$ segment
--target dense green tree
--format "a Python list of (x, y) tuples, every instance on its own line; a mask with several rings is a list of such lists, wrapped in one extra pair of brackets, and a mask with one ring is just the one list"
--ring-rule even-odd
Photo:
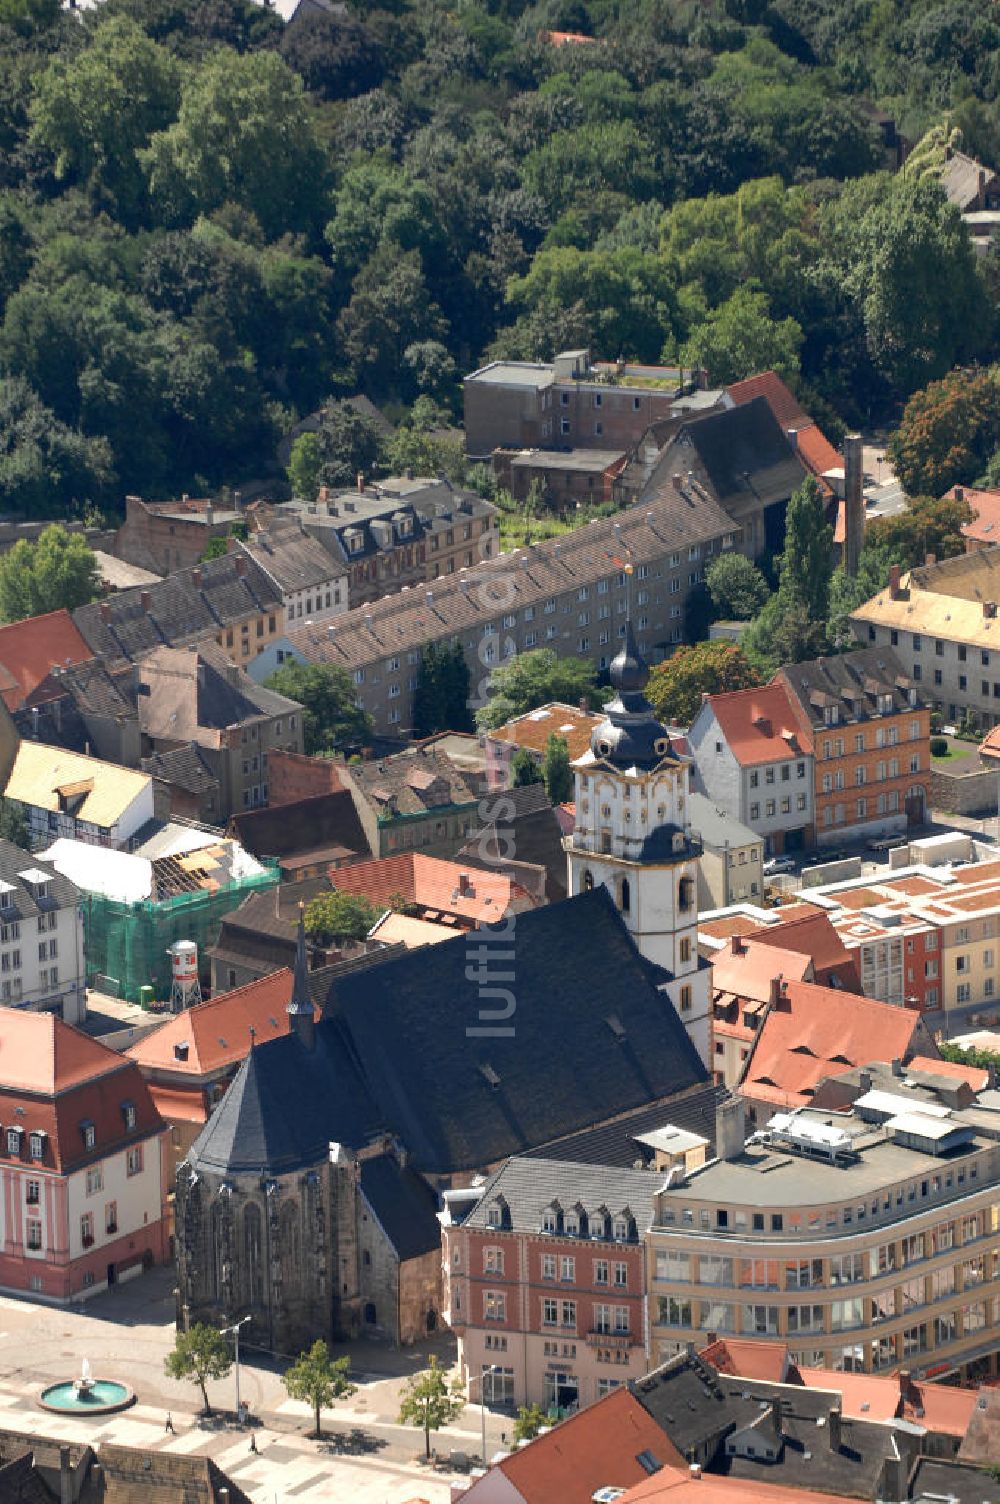
[(282, 1381), (290, 1398), (306, 1402), (313, 1406), (315, 1420), (314, 1439), (322, 1439), (321, 1411), (331, 1405), (335, 1399), (346, 1398), (355, 1393), (356, 1387), (348, 1378), (350, 1359), (348, 1355), (334, 1360), (325, 1341), (318, 1339), (285, 1371)]
[(50, 516), (54, 510), (81, 513), (88, 505), (100, 502), (109, 492), (112, 475), (111, 449), (104, 438), (88, 438), (60, 421), (47, 409), (23, 378), (0, 379), (0, 509), (23, 516)]
[(537, 760), (528, 748), (522, 747), (516, 750), (511, 758), (510, 771), (510, 786), (514, 788), (522, 787), (544, 782), (542, 772)]
[(661, 720), (689, 726), (700, 708), (703, 695), (726, 692), (753, 687), (762, 681), (737, 645), (720, 641), (680, 647), (666, 660), (652, 668), (647, 689), (647, 696), (657, 715)]
[(779, 590), (783, 608), (800, 605), (814, 623), (825, 623), (828, 611), (830, 578), (832, 571), (833, 528), (826, 522), (823, 498), (818, 485), (812, 477), (808, 477), (789, 499), (786, 517), (785, 544), (780, 563)]
[(730, 552), (718, 555), (705, 566), (705, 579), (717, 617), (728, 620), (750, 620), (763, 607), (770, 593), (766, 580), (758, 567), (743, 554)]
[(420, 739), (440, 731), (466, 731), (472, 728), (470, 709), (470, 676), (461, 643), (456, 640), (450, 643), (442, 642), (427, 643), (422, 648), (413, 703), (414, 734)]
[(574, 786), (574, 777), (569, 755), (568, 744), (564, 738), (551, 733), (547, 741), (541, 765), (541, 772), (547, 795), (551, 804), (561, 804), (572, 797)]
[(796, 379), (799, 369), (799, 352), (803, 338), (802, 329), (793, 318), (775, 321), (770, 315), (766, 295), (749, 287), (740, 287), (724, 302), (708, 313), (704, 321), (692, 333), (680, 353), (684, 366), (707, 369), (711, 384), (725, 385), (772, 368), (787, 381)]
[(354, 488), (359, 474), (370, 479), (378, 464), (381, 442), (378, 428), (372, 418), (347, 401), (334, 400), (327, 403), (322, 410), (320, 424), (315, 436), (319, 454), (319, 467), (315, 478), (317, 483), (332, 488)]
[(584, 701), (595, 704), (597, 699), (595, 666), (588, 660), (558, 656), (550, 649), (534, 649), (509, 658), (493, 669), (488, 680), (486, 701), (476, 712), (476, 725), (481, 731), (495, 729), (513, 718), (547, 703), (556, 702), (577, 705)]
[(906, 509), (896, 514), (873, 519), (865, 531), (865, 549), (884, 549), (890, 559), (907, 569), (923, 563), (929, 554), (940, 560), (965, 553), (965, 540), (960, 529), (973, 519), (973, 511), (967, 499), (913, 497)]
[(323, 453), (319, 438), (315, 432), (306, 431), (300, 434), (292, 444), (286, 473), (294, 496), (302, 498), (309, 502), (315, 501), (318, 492), (320, 476), (323, 465)]
[(308, 89), (327, 100), (341, 99), (365, 93), (379, 84), (383, 70), (378, 44), (374, 37), (360, 20), (349, 14), (313, 12), (296, 17), (295, 24), (286, 26), (281, 36), (280, 53), (287, 63), (302, 79)]
[(347, 939), (363, 940), (385, 910), (363, 896), (347, 892), (331, 891), (316, 895), (306, 906), (304, 920), (306, 933), (319, 943), (325, 945)]
[(320, 224), (326, 203), (326, 163), (301, 81), (274, 52), (239, 54), (222, 50), (209, 56), (199, 69), (184, 80), (177, 121), (153, 136), (148, 147), (139, 152), (155, 213), (167, 224), (189, 224), (198, 216), (230, 202), (250, 210), (268, 235), (307, 230)]
[(543, 1427), (549, 1423), (547, 1414), (538, 1404), (519, 1407), (513, 1426), (513, 1434), (515, 1442), (529, 1441), (535, 1438)]
[(56, 56), (37, 80), (31, 105), (32, 141), (54, 154), (57, 177), (85, 184), (97, 202), (111, 207), (127, 223), (136, 223), (144, 208), (145, 184), (137, 155), (155, 133), (166, 129), (176, 117), (180, 99), (180, 71), (173, 56), (150, 39), (137, 24), (123, 16), (100, 23), (86, 49), (68, 57)]
[(54, 523), (44, 528), (36, 542), (19, 539), (7, 553), (0, 555), (0, 621), (11, 622), (64, 608), (72, 610), (93, 600), (99, 592), (100, 582), (94, 553), (80, 534), (70, 532), (60, 524)]
[(207, 1390), (207, 1381), (224, 1379), (231, 1370), (232, 1364), (226, 1335), (215, 1327), (198, 1322), (187, 1330), (176, 1332), (174, 1346), (164, 1361), (165, 1372), (170, 1378), (181, 1379), (190, 1378), (199, 1386), (203, 1400), (203, 1413), (207, 1416), (212, 1413)]
[(940, 495), (954, 484), (972, 484), (1000, 444), (1000, 375), (995, 368), (988, 371), (956, 371), (914, 393), (906, 404), (900, 423), (888, 444), (888, 455), (905, 490), (911, 495)]
[(430, 1459), (430, 1434), (448, 1424), (460, 1414), (465, 1402), (460, 1383), (457, 1379), (449, 1383), (446, 1374), (440, 1370), (436, 1356), (431, 1355), (428, 1369), (409, 1377), (400, 1396), (399, 1424), (416, 1426), (423, 1430), (425, 1439), (425, 1456)]
[(5, 798), (0, 798), (0, 839), (9, 841), (23, 850), (29, 850), (30, 833), (26, 817), (22, 806)]
[(324, 755), (329, 753), (354, 751), (370, 743), (372, 734), (372, 719), (356, 704), (356, 688), (349, 673), (339, 665), (286, 662), (273, 672), (265, 683), (267, 687), (297, 702), (302, 708), (305, 751), (307, 755)]

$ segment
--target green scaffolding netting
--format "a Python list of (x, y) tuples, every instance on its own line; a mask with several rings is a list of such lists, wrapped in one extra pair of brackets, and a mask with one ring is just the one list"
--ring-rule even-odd
[(201, 890), (158, 901), (144, 900), (131, 903), (97, 894), (82, 895), (86, 939), (88, 986), (135, 1003), (141, 1001), (140, 988), (150, 985), (157, 1000), (169, 999), (171, 988), (171, 962), (166, 950), (177, 940), (189, 940), (198, 944), (201, 975), (205, 976), (204, 950), (216, 941), (223, 918), (237, 908), (250, 893), (275, 886), (279, 880), (278, 864), (262, 862), (266, 871), (234, 880), (214, 891)]

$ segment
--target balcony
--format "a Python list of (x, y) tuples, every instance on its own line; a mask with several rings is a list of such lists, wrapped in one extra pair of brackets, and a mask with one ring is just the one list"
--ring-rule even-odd
[(86, 1234), (82, 1236), (82, 1244), (84, 1248), (88, 1248), (94, 1245), (95, 1240), (93, 1234)]
[(637, 1334), (630, 1332), (600, 1331), (592, 1329), (586, 1333), (585, 1340), (588, 1347), (633, 1347), (639, 1345), (640, 1339)]

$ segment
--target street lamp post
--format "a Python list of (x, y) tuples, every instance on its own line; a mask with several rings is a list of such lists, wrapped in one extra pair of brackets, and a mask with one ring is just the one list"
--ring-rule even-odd
[[(487, 1465), (486, 1454), (486, 1421), (485, 1398), (485, 1378), (487, 1374), (493, 1374), (496, 1370), (497, 1365), (489, 1365), (481, 1364), (478, 1379), (480, 1386), (481, 1430), (482, 1435), (481, 1444), (481, 1455), (484, 1469)], [(477, 1381), (477, 1376), (471, 1374), (469, 1380), (470, 1386)]]
[(240, 1399), (240, 1373), (239, 1350), (239, 1334), (241, 1326), (245, 1324), (251, 1320), (251, 1316), (247, 1315), (239, 1320), (235, 1324), (222, 1329), (223, 1333), (233, 1335), (234, 1341), (235, 1387), (237, 1417), (238, 1423), (242, 1423)]

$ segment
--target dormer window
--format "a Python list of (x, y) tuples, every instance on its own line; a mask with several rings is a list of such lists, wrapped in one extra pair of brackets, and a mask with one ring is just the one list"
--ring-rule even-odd
[(94, 1123), (89, 1120), (84, 1120), (80, 1125), (84, 1146), (87, 1150), (94, 1149), (96, 1142), (96, 1131)]
[(613, 1237), (616, 1242), (623, 1242), (627, 1241), (628, 1233), (628, 1222), (626, 1218), (622, 1216), (614, 1217), (613, 1226)]
[(29, 1153), (31, 1158), (38, 1161), (44, 1157), (44, 1143), (45, 1135), (40, 1132), (34, 1132), (29, 1135)]
[(122, 1103), (122, 1113), (126, 1130), (130, 1131), (134, 1129), (136, 1125), (136, 1109), (134, 1104), (130, 1101), (126, 1101)]
[(22, 1134), (23, 1130), (19, 1127), (11, 1127), (6, 1130), (6, 1141), (7, 1153), (11, 1155), (20, 1155)]
[(557, 1230), (557, 1215), (555, 1209), (550, 1207), (544, 1210), (542, 1220), (542, 1231), (548, 1233), (555, 1233)]
[(487, 1213), (487, 1221), (489, 1226), (493, 1228), (500, 1228), (502, 1221), (502, 1211), (498, 1203), (494, 1202), (489, 1207)]
[(576, 1236), (579, 1234), (579, 1219), (576, 1211), (570, 1211), (565, 1214), (564, 1230), (567, 1235)]

